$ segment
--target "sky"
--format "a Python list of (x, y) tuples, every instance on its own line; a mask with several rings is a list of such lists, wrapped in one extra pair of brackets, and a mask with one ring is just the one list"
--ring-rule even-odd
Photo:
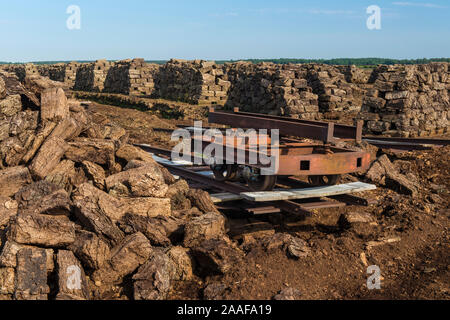
[[(321, 1), (303, 0), (225, 0), (119, 0), (0, 0), (0, 61), (18, 62), (37, 61), (91, 60), (104, 59), (114, 60), (139, 57), (149, 60), (165, 60), (170, 58), (220, 60), (259, 58), (352, 58), (371, 57), (394, 58), (419, 58), (450, 57), (450, 0), (406, 0), (402, 1), (368, 0), (325, 0)], [(371, 4), (381, 8), (381, 30), (368, 30), (366, 23), (370, 15), (366, 11)], [(68, 29), (67, 20), (72, 16), (66, 12), (70, 5), (78, 6), (80, 10), (80, 29)]]

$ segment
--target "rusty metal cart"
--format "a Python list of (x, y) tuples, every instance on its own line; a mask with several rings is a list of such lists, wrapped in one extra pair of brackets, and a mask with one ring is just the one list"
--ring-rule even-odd
[[(232, 112), (217, 111), (211, 107), (209, 115), (209, 122), (243, 129), (278, 129), (281, 137), (275, 148), (269, 143), (265, 151), (261, 152), (258, 147), (259, 141), (242, 141), (237, 138), (208, 139), (203, 136), (195, 136), (191, 139), (193, 144), (200, 141), (204, 150), (213, 144), (215, 150), (222, 148), (221, 156), (214, 155), (216, 161), (220, 164), (212, 164), (211, 168), (216, 179), (220, 181), (231, 181), (244, 178), (251, 190), (258, 191), (266, 191), (274, 189), (278, 176), (308, 176), (310, 183), (314, 185), (333, 185), (339, 182), (339, 177), (343, 174), (366, 171), (370, 164), (370, 156), (367, 152), (351, 150), (331, 145), (339, 141), (354, 141), (358, 142), (362, 140), (362, 122), (358, 122), (356, 126), (341, 125), (328, 122), (304, 120), (259, 114), (241, 112), (237, 109)], [(261, 155), (268, 157), (272, 156), (279, 161), (274, 171), (269, 174), (264, 174), (264, 170), (268, 170), (268, 165), (260, 162), (250, 163), (249, 159), (260, 159)], [(237, 162), (239, 156), (245, 155), (243, 164)], [(309, 141), (302, 140), (298, 138), (309, 139)], [(259, 135), (257, 139), (262, 139)]]

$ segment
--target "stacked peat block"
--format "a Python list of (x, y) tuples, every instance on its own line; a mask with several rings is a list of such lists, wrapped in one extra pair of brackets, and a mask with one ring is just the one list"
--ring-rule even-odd
[(175, 179), (169, 172), (154, 161), (151, 155), (129, 144), (126, 131), (108, 120), (105, 116), (87, 111), (79, 102), (68, 100), (62, 88), (65, 84), (34, 75), (26, 78), (22, 85), (14, 74), (0, 72), (0, 300), (54, 300), (126, 299), (149, 300), (166, 299), (176, 281), (194, 281), (194, 270), (208, 276), (225, 274), (245, 255), (225, 234), (225, 218), (216, 209), (207, 192), (190, 189), (186, 181)]
[(47, 65), (41, 65), (37, 67), (39, 75), (50, 79), (54, 81), (64, 82), (66, 85), (66, 87), (72, 89), (75, 84), (77, 72), (77, 69), (80, 64), (76, 62), (71, 62), (67, 64), (62, 63)]
[(25, 64), (20, 64), (4, 65), (2, 69), (7, 72), (15, 74), (18, 77), (19, 81), (23, 82), (25, 80), (26, 76), (37, 75), (39, 74), (38, 68), (33, 64), (32, 63), (29, 63)]
[(219, 78), (224, 75), (222, 67), (217, 65), (213, 62), (209, 61), (197, 60), (192, 61), (172, 59), (160, 68), (155, 80), (156, 96), (160, 98), (191, 103), (210, 104), (224, 104), (226, 101), (226, 93), (231, 84), (227, 81)]
[(104, 90), (102, 91), (109, 93), (115, 93), (135, 95), (140, 95), (151, 96), (154, 92), (154, 78), (159, 69), (159, 65), (146, 63), (143, 59), (135, 59), (131, 60), (129, 59), (116, 62), (109, 70), (106, 78)]
[(42, 65), (38, 66), (38, 71), (41, 76), (46, 77), (47, 77), (52, 80), (55, 81), (65, 82), (66, 68), (67, 65), (62, 63), (57, 64), (47, 65)]
[(308, 86), (306, 78), (307, 72), (302, 69), (300, 65), (278, 65), (271, 63), (261, 63), (257, 65), (245, 62), (239, 62), (225, 65), (225, 79), (231, 82), (227, 105), (231, 107), (238, 107), (244, 111), (257, 112), (279, 115), (284, 115), (304, 119), (315, 119), (320, 118), (318, 103), (318, 96), (312, 92), (312, 88)]
[(149, 64), (144, 61), (144, 59), (132, 59), (129, 70), (130, 86), (130, 90), (129, 94), (134, 95), (143, 95), (150, 96), (153, 94), (155, 85), (154, 84), (154, 78), (159, 69), (159, 65), (155, 64)]
[(368, 133), (411, 137), (441, 134), (449, 130), (450, 108), (449, 94), (450, 86), (449, 63), (433, 63), (425, 65), (405, 66), (401, 65), (387, 66), (379, 66), (374, 70), (369, 82), (373, 84), (373, 88), (369, 90), (364, 98), (362, 109), (358, 117), (365, 121)]
[[(317, 64), (308, 64), (301, 67), (308, 71), (307, 72), (306, 78), (314, 93), (319, 96), (319, 104), (320, 112), (324, 113), (347, 112), (356, 112), (360, 111), (364, 91), (357, 85), (349, 82), (348, 80), (356, 80), (349, 76), (349, 72), (351, 76), (351, 70), (346, 71), (333, 66)], [(353, 70), (353, 74), (355, 74), (355, 70)], [(347, 75), (342, 72), (343, 70)]]
[(369, 69), (363, 69), (359, 68), (354, 65), (349, 65), (347, 66), (336, 66), (337, 69), (344, 75), (347, 82), (350, 83), (363, 85), (368, 83), (373, 70)]
[(75, 83), (73, 89), (79, 91), (102, 92), (104, 87), (105, 81), (109, 70), (111, 66), (111, 63), (105, 60), (98, 60), (92, 63), (80, 64), (77, 69)]
[(76, 62), (71, 62), (67, 64), (66, 63), (65, 72), (64, 83), (66, 83), (68, 87), (68, 88), (73, 89), (73, 88), (75, 85), (77, 73), (78, 68), (80, 64)]

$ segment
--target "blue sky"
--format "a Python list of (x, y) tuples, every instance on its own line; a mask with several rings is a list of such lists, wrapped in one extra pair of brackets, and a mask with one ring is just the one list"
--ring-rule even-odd
[[(244, 0), (209, 1), (201, 0), (69, 0), (0, 0), (0, 61), (76, 60), (115, 59), (138, 57), (154, 60), (174, 58), (196, 59), (296, 58), (380, 57), (397, 58), (450, 57), (450, 0), (404, 0), (400, 1), (368, 0), (325, 1), (301, 0), (256, 1)], [(368, 30), (366, 26), (367, 15), (366, 8), (371, 5), (377, 5), (381, 8), (382, 30)], [(68, 30), (65, 23), (69, 16), (65, 11), (69, 5), (78, 5), (81, 10), (81, 30)]]

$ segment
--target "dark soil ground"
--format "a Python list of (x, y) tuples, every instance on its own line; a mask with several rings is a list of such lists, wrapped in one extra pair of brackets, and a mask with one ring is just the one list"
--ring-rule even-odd
[[(300, 290), (304, 299), (450, 299), (449, 205), (450, 167), (450, 147), (428, 151), (409, 152), (400, 154), (388, 154), (399, 170), (416, 182), (420, 191), (416, 198), (400, 194), (382, 187), (361, 196), (378, 200), (378, 204), (367, 207), (352, 206), (336, 209), (322, 209), (314, 212), (314, 216), (303, 221), (277, 214), (259, 218), (234, 217), (229, 219), (230, 236), (238, 241), (246, 253), (246, 258), (223, 277), (211, 278), (177, 284), (171, 295), (170, 299), (201, 299), (204, 286), (213, 282), (220, 282), (227, 287), (223, 299), (270, 299), (282, 290), (290, 287)], [(156, 146), (169, 147), (170, 133), (153, 130), (157, 128), (173, 129), (177, 124), (187, 124), (188, 121), (161, 119), (152, 113), (92, 103), (90, 110), (110, 118), (129, 131), (133, 143), (148, 143)], [(291, 260), (282, 249), (267, 251), (259, 240), (277, 231), (290, 233), (304, 239), (311, 248), (311, 255), (300, 260)], [(338, 225), (339, 217), (346, 212), (365, 212), (370, 214), (376, 222), (346, 229)], [(367, 268), (372, 265), (379, 266), (382, 275), (381, 290), (368, 290), (366, 284), (368, 277)], [(254, 231), (263, 226), (264, 231)]]

